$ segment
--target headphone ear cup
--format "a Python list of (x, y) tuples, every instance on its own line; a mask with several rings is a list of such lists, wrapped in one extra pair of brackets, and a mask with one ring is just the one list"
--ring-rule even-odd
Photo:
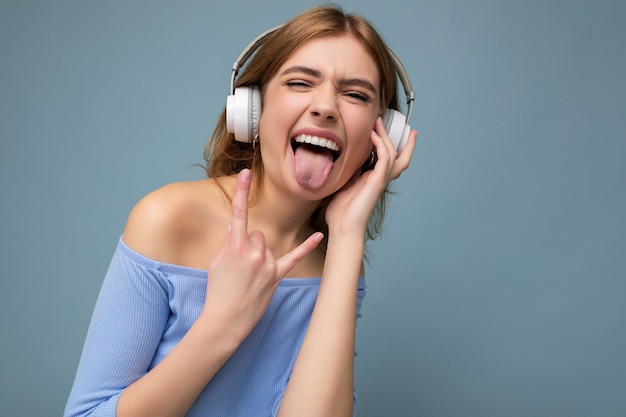
[(227, 131), (234, 134), (236, 140), (242, 142), (251, 143), (259, 130), (259, 122), (261, 110), (261, 94), (258, 86), (240, 87), (235, 89), (234, 94), (227, 96), (226, 111), (226, 119)]
[(382, 118), (385, 129), (394, 146), (399, 153), (404, 147), (408, 138), (411, 129), (410, 125), (406, 124), (406, 116), (398, 111), (388, 108), (383, 115)]

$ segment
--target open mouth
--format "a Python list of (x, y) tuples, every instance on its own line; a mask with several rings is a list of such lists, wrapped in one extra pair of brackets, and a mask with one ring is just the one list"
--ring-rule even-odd
[(340, 149), (337, 143), (329, 139), (305, 134), (301, 134), (292, 139), (292, 148), (294, 152), (300, 147), (312, 152), (322, 154), (328, 154), (334, 163), (340, 155)]

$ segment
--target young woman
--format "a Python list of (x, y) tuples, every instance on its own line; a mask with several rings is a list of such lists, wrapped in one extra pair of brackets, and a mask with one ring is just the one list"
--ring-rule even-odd
[(270, 34), (237, 80), (236, 86), (258, 86), (262, 102), (258, 127), (251, 143), (238, 142), (227, 130), (226, 110), (206, 148), (208, 179), (168, 185), (147, 195), (132, 210), (97, 301), (72, 391), (66, 409), (66, 416), (352, 416), (355, 412), (353, 373), (356, 321), (365, 290), (363, 261), (366, 237), (374, 237), (380, 228), (387, 184), (408, 167), (417, 134), (411, 130), (405, 148), (398, 154), (380, 119), (386, 108), (397, 108), (396, 72), (392, 56), (370, 24), (361, 17), (345, 14), (337, 7), (319, 7), (304, 12)]

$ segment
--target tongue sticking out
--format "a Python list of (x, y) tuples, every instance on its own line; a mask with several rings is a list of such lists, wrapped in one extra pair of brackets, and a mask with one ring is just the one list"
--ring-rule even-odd
[(295, 151), (295, 168), (296, 180), (301, 187), (313, 190), (319, 189), (325, 182), (333, 166), (333, 156), (330, 150), (323, 150), (319, 148), (311, 148), (307, 146), (299, 146)]

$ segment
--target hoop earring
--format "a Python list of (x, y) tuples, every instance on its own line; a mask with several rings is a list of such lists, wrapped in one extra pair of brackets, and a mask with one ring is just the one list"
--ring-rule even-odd
[(253, 151), (256, 151), (257, 148), (259, 143), (259, 134), (257, 133), (254, 137), (252, 143)]
[(369, 158), (365, 164), (364, 165), (365, 168), (370, 168), (374, 166), (376, 158), (376, 155), (374, 150), (372, 150)]

